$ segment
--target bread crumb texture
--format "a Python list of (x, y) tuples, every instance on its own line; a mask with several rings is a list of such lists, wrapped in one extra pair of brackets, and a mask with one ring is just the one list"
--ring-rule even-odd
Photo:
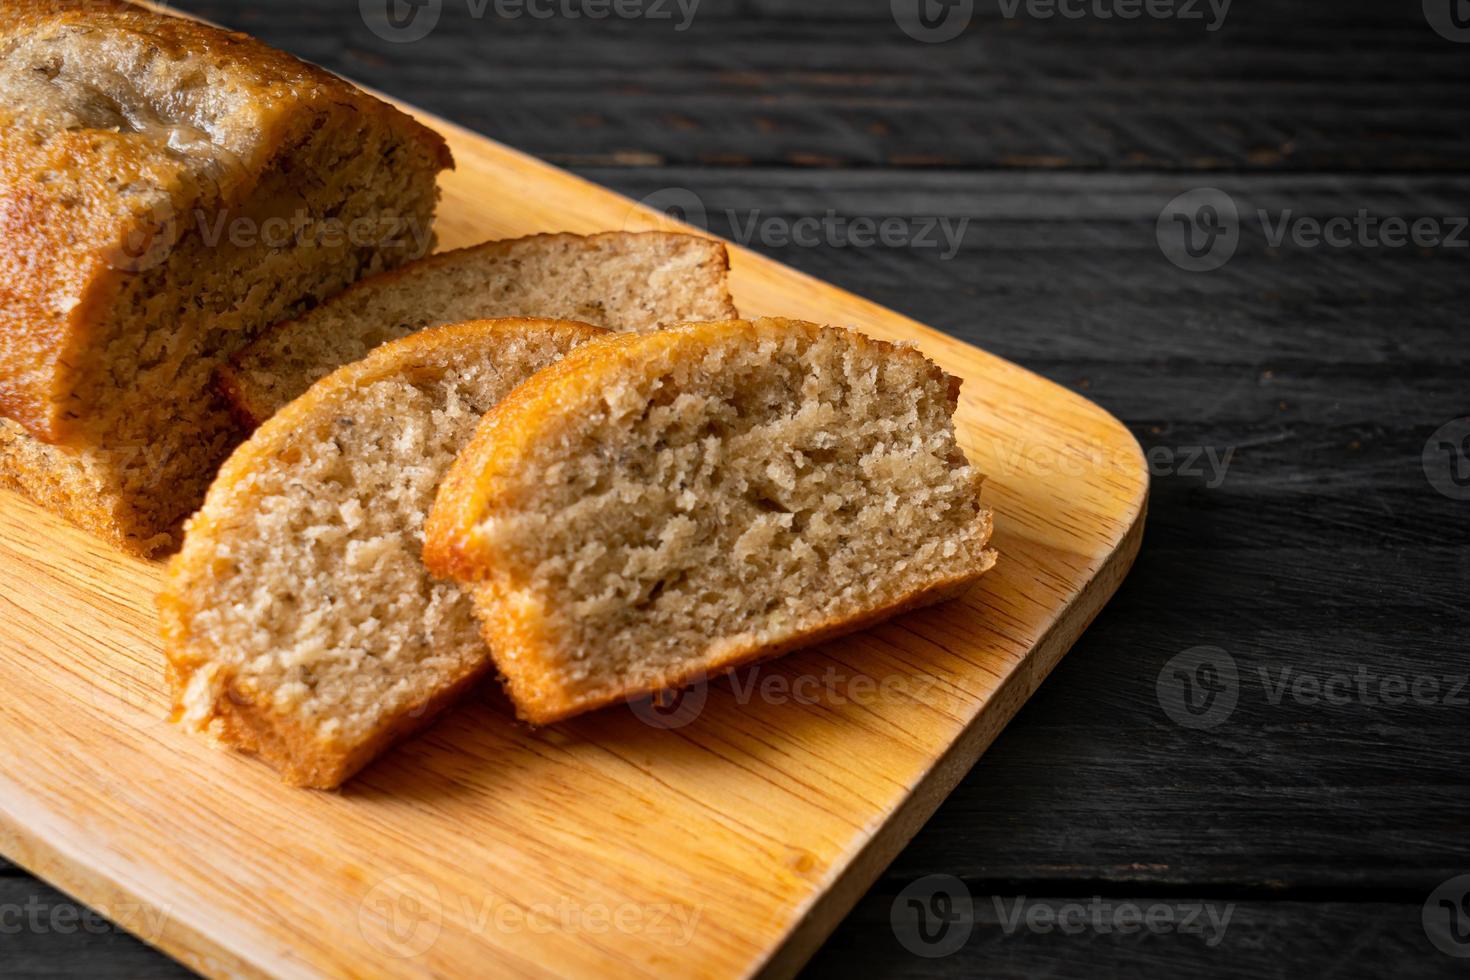
[(388, 345), (323, 380), (255, 433), (227, 462), (171, 565), (161, 605), (178, 715), (188, 727), (210, 732), (222, 742), (266, 755), (292, 782), (334, 787), (396, 736), (421, 723), (457, 689), (477, 677), (489, 663), (467, 597), (456, 584), (431, 580), (421, 560), (424, 522), (441, 479), (485, 412), (522, 380), (601, 332), (585, 324), (507, 319), (440, 327)]
[(959, 385), (918, 351), (872, 340), (851, 331), (785, 320), (685, 325), (662, 333), (610, 338), (587, 345), (521, 387), (489, 414), (441, 490), (430, 526), (427, 559), (434, 570), (472, 583), (486, 636), (522, 717), (543, 723), (622, 698), (645, 694), (865, 625), (884, 615), (958, 594), (992, 565), (990, 514), (980, 503), (981, 478), (957, 444), (953, 424)]
[(220, 369), (220, 386), (246, 424), (258, 425), (333, 369), (359, 359), (379, 345), (432, 325), (484, 318), (509, 317), (546, 317), (593, 323), (615, 331), (653, 329), (685, 322), (726, 319), (736, 315), (727, 286), (728, 258), (723, 243), (688, 234), (610, 232), (596, 235), (548, 234), (494, 242), (434, 255), (395, 271), (366, 279), (301, 317), (274, 327)]

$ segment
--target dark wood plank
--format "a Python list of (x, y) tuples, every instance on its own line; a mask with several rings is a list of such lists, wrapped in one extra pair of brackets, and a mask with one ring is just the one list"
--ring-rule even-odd
[(949, 44), (918, 43), (897, 27), (888, 0), (799, 4), (703, 0), (685, 32), (673, 20), (474, 18), (467, 0), (445, 0), (437, 29), (415, 43), (388, 43), (340, 7), (277, 0), (241, 5), (222, 0), (188, 0), (181, 6), (252, 33), (371, 85), (412, 96), (417, 104), (559, 163), (857, 166), (1195, 170), (1464, 170), (1470, 159), (1470, 107), (1447, 82), (1465, 82), (1470, 66), (1460, 47), (1431, 31), (1418, 4), (1234, 4), (1223, 28), (1212, 33), (1196, 22), (1002, 18), (997, 4), (978, 4), (970, 30)]
[[(1319, 221), (1366, 212), (1374, 218), (1433, 219), (1449, 236), (1470, 213), (1470, 179), (1459, 177), (1236, 176), (1182, 178), (1176, 175), (838, 172), (680, 168), (637, 170), (581, 168), (583, 174), (640, 200), (683, 201), (692, 193), (703, 208), (707, 228), (1039, 370), (1054, 361), (1111, 365), (1157, 373), (1151, 384), (1126, 386), (1138, 399), (1157, 398), (1143, 413), (1189, 413), (1207, 398), (1234, 404), (1260, 396), (1277, 403), (1285, 385), (1266, 372), (1340, 372), (1339, 397), (1358, 400), (1393, 397), (1383, 408), (1408, 409), (1420, 376), (1444, 377), (1470, 358), (1470, 342), (1447, 307), (1461, 300), (1470, 263), (1470, 227), (1455, 248), (1272, 247), (1258, 212), (1274, 227), (1287, 215)], [(1189, 273), (1172, 266), (1160, 249), (1156, 222), (1172, 198), (1205, 184), (1229, 193), (1241, 211), (1241, 241), (1230, 263), (1212, 273)], [(899, 248), (852, 247), (850, 229), (817, 236), (815, 248), (786, 243), (761, 231), (789, 229), (796, 220), (824, 220), (831, 211), (839, 221), (900, 219), (911, 244)], [(1201, 362), (1243, 369), (1206, 386), (1172, 375)], [(1443, 396), (1431, 415), (1455, 410)], [(943, 232), (963, 231), (957, 250)]]
[[(1336, 978), (1435, 977), (1463, 976), (1464, 962), (1439, 952), (1428, 944), (1420, 923), (1421, 905), (1416, 902), (1363, 901), (1277, 902), (1212, 896), (1207, 893), (1156, 894), (1149, 891), (1108, 898), (1094, 912), (1091, 892), (1052, 894), (999, 891), (977, 882), (970, 890), (972, 914), (955, 921), (950, 935), (959, 936), (969, 927), (968, 941), (954, 953), (932, 959), (916, 955), (900, 941), (893, 920), (912, 921), (916, 913), (902, 901), (897, 916), (892, 909), (900, 889), (874, 891), (838, 930), (808, 971), (809, 976), (872, 975), (911, 978), (978, 976), (1010, 978), (1132, 976), (1188, 977), (1226, 980), (1300, 977), (1309, 963), (1312, 971)], [(1223, 931), (1208, 923), (1198, 932), (1116, 931), (1115, 922), (1131, 926), (1134, 914), (1153, 913), (1156, 931), (1167, 921), (1182, 925), (1196, 906), (1202, 906), (1201, 923), (1226, 922)], [(1046, 930), (1050, 915), (1065, 915), (1071, 933), (1028, 929), (1028, 920)], [(938, 917), (931, 912), (931, 923), (937, 931)]]
[[(138, 940), (115, 923), (46, 884), (37, 881), (0, 875), (0, 975), (9, 978), (59, 978), (81, 976), (103, 980), (122, 980), (187, 978), (195, 975)], [(131, 908), (107, 909), (112, 916), (144, 933), (157, 926)]]
[[(1087, 883), (1105, 892), (1125, 883), (1252, 886), (1288, 896), (1309, 889), (1396, 887), (1427, 895), (1436, 884), (1470, 868), (1470, 846), (1462, 836), (1466, 810), (1462, 754), (1470, 689), (1458, 629), (1430, 625), (1396, 634), (1383, 629), (1254, 627), (1244, 609), (1231, 610), (1238, 627), (1187, 603), (1161, 616), (1158, 602), (1143, 593), (1212, 560), (1204, 551), (1172, 562), (1152, 558), (1038, 694), (889, 871), (892, 876), (913, 877), (939, 869), (985, 879)], [(1202, 645), (1224, 650), (1238, 667), (1238, 704), (1228, 719), (1204, 731), (1180, 727), (1166, 714), (1156, 685), (1172, 657)], [(1433, 678), (1437, 691), (1420, 702), (1384, 707), (1356, 693), (1360, 673), (1371, 698), (1384, 696), (1383, 678)], [(1341, 705), (1282, 686), (1305, 674), (1318, 680), (1344, 674)], [(1281, 613), (1253, 614), (1280, 621)]]

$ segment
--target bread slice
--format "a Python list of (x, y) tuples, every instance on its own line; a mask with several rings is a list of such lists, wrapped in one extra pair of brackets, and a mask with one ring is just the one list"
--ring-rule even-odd
[(335, 788), (393, 741), (425, 723), (489, 666), (467, 597), (457, 585), (432, 581), (421, 561), (423, 523), (441, 478), (485, 411), (522, 380), (603, 331), (585, 324), (539, 320), (500, 320), (438, 327), (390, 344), (325, 378), (263, 426), (227, 460), (169, 569), (159, 607), (177, 720), (230, 746), (261, 754), (295, 785)]
[(650, 328), (689, 321), (723, 319), (736, 315), (727, 287), (728, 259), (723, 243), (691, 235), (656, 233), (552, 234), (495, 242), (432, 256), (405, 268), (361, 282), (337, 298), (295, 320), (278, 326), (239, 354), (219, 372), (219, 384), (245, 425), (258, 425), (324, 375), (363, 356), (378, 345), (431, 325), (481, 318), (523, 316), (562, 318), (594, 323), (616, 331)]
[(488, 414), (440, 489), (428, 526), (425, 560), (432, 572), (471, 584), (486, 638), (522, 719), (545, 724), (618, 700), (672, 689), (743, 663), (844, 634), (891, 615), (960, 594), (992, 565), (990, 513), (979, 502), (981, 479), (956, 442), (953, 421), (959, 383), (918, 352), (850, 332), (786, 319), (690, 324), (657, 333), (617, 336), (584, 346), (522, 385)]
[(216, 365), (269, 325), (299, 313), (359, 279), (419, 257), (431, 248), (437, 172), (453, 163), (443, 139), (397, 110), (329, 74), (246, 37), (112, 0), (0, 0), (0, 285), (0, 485), (10, 485), (129, 551), (145, 554), (171, 543), (179, 522), (200, 503), (215, 469), (240, 437), (211, 380)]

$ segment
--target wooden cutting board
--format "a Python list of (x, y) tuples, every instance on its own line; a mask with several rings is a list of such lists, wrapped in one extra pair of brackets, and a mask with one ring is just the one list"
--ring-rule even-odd
[[(962, 446), (988, 475), (987, 502), (996, 510), (999, 565), (969, 597), (696, 689), (661, 713), (623, 706), (537, 732), (518, 725), (491, 684), (334, 795), (286, 789), (263, 764), (217, 750), (161, 721), (167, 706), (153, 602), (162, 566), (123, 557), (11, 494), (0, 498), (0, 851), (208, 976), (788, 975), (795, 972), (997, 735), (1116, 589), (1139, 548), (1149, 479), (1137, 444), (1121, 424), (1091, 403), (1014, 365), (752, 253), (733, 248), (733, 293), (744, 315), (780, 314), (855, 327), (883, 339), (910, 340), (965, 382), (958, 421)], [(445, 122), (425, 120), (450, 137), (459, 168), (445, 179), (440, 235), (445, 248), (536, 232), (650, 228), (672, 224), (622, 197)]]

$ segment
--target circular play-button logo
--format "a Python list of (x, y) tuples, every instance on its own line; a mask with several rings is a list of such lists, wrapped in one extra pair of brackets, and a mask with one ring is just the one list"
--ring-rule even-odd
[(1161, 707), (1169, 718), (1182, 727), (1190, 729), (1209, 729), (1224, 723), (1233, 715), (1238, 702), (1240, 685), (1238, 667), (1233, 657), (1225, 649), (1203, 646), (1190, 649), (1172, 658), (1160, 672), (1156, 680), (1156, 694)]
[(949, 955), (963, 947), (972, 934), (974, 923), (972, 897), (963, 882), (951, 874), (928, 875), (911, 883), (896, 896), (890, 910), (891, 923), (895, 936), (903, 947), (914, 955), (926, 958), (937, 958)]
[(891, 0), (891, 12), (896, 23), (910, 37), (923, 43), (942, 43), (959, 37), (972, 21), (975, 8), (975, 0)]
[(438, 24), (442, 11), (442, 0), (359, 0), (359, 12), (364, 24), (378, 37), (390, 43), (411, 43), (427, 37)]
[(1459, 43), (1470, 43), (1470, 0), (1423, 0), (1423, 9), (1426, 20), (1435, 31), (1448, 40)]
[(1156, 237), (1162, 253), (1173, 265), (1190, 272), (1204, 272), (1216, 270), (1225, 265), (1234, 255), (1240, 241), (1240, 225), (1237, 206), (1231, 196), (1216, 188), (1199, 188), (1180, 195), (1169, 202), (1161, 212), (1156, 225)]

